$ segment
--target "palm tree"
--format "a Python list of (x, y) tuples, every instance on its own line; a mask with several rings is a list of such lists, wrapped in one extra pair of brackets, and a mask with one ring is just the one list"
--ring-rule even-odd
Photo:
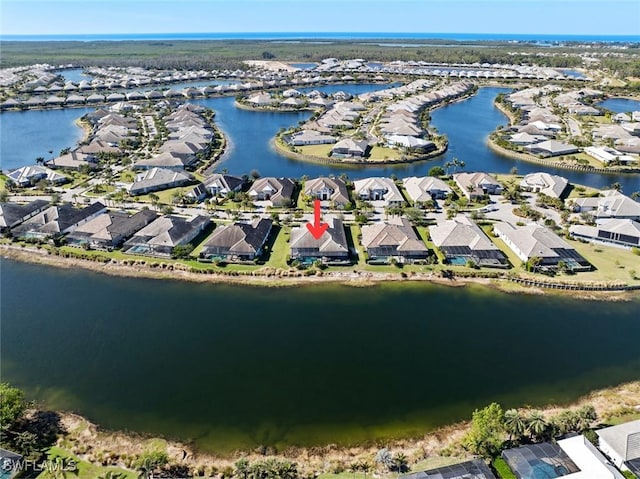
[(620, 183), (618, 182), (614, 182), (614, 183), (610, 185), (610, 189), (612, 189), (619, 192), (622, 190), (622, 187)]
[(35, 159), (36, 164), (37, 164), (41, 165), (44, 164), (45, 158), (41, 156), (40, 156)]
[(527, 429), (527, 425), (523, 417), (517, 409), (510, 409), (505, 412), (504, 417), (504, 422), (505, 428), (509, 434), (509, 438), (510, 440), (514, 438), (518, 441), (523, 437)]
[(526, 420), (527, 425), (527, 429), (532, 438), (539, 440), (544, 436), (548, 428), (548, 424), (543, 414), (539, 411), (531, 411)]

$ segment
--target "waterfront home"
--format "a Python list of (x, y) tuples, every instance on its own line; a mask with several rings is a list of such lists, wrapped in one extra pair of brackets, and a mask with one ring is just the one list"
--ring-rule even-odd
[(614, 145), (617, 150), (622, 152), (629, 153), (640, 154), (640, 138), (634, 137), (630, 137), (625, 139), (619, 139), (614, 142)]
[(258, 93), (254, 95), (250, 96), (246, 99), (246, 102), (254, 106), (263, 107), (271, 106), (278, 102), (268, 93)]
[(354, 192), (357, 197), (363, 200), (370, 201), (380, 201), (384, 202), (384, 206), (399, 206), (404, 203), (404, 199), (397, 186), (394, 181), (389, 178), (383, 177), (371, 177), (354, 181)]
[(554, 198), (560, 198), (568, 185), (568, 180), (563, 177), (543, 172), (536, 172), (524, 176), (524, 177), (520, 182), (520, 188), (525, 191), (541, 193)]
[(494, 232), (524, 263), (534, 259), (538, 259), (537, 266), (542, 270), (557, 270), (562, 266), (571, 271), (587, 271), (591, 269), (591, 265), (571, 246), (547, 227), (532, 223), (524, 226), (514, 227), (506, 223), (498, 222), (493, 227)]
[(602, 125), (597, 127), (592, 130), (592, 136), (594, 140), (604, 140), (611, 139), (616, 140), (623, 139), (627, 139), (632, 137), (632, 135), (620, 125)]
[(52, 205), (34, 215), (12, 230), (13, 236), (21, 238), (35, 238), (43, 240), (49, 238), (61, 236), (68, 233), (106, 211), (106, 206), (99, 202), (97, 202), (83, 208), (78, 208), (70, 204)]
[(100, 140), (92, 140), (88, 145), (84, 145), (77, 149), (77, 152), (89, 155), (97, 156), (100, 153), (119, 155), (122, 153), (122, 150), (116, 146), (112, 146), (105, 142)]
[(615, 122), (619, 123), (626, 122), (631, 122), (631, 117), (626, 113), (622, 112), (614, 115), (613, 114), (612, 120)]
[(53, 169), (59, 168), (63, 169), (78, 170), (82, 167), (93, 169), (97, 168), (98, 161), (95, 155), (85, 153), (75, 150), (57, 157), (44, 163), (48, 166)]
[(627, 248), (636, 247), (640, 247), (640, 223), (630, 219), (605, 219), (599, 221), (596, 226), (580, 225), (570, 225), (569, 230), (570, 235), (574, 238), (595, 243), (599, 243)]
[(473, 173), (459, 173), (452, 176), (456, 184), (465, 196), (471, 201), (481, 199), (486, 195), (494, 195), (501, 194), (502, 190), (502, 186), (497, 180), (487, 173), (481, 172), (477, 172)]
[(466, 216), (460, 215), (450, 220), (441, 220), (434, 226), (429, 226), (430, 237), (434, 244), (444, 256), (447, 263), (457, 265), (466, 265), (469, 261), (479, 266), (505, 268), (509, 266), (505, 255), (489, 238), (478, 225)]
[(576, 153), (580, 150), (576, 146), (555, 140), (547, 140), (542, 142), (531, 144), (524, 147), (533, 154), (545, 157), (551, 157)]
[(330, 99), (319, 96), (318, 96), (309, 100), (309, 106), (315, 108), (330, 108), (334, 103), (335, 102)]
[(630, 471), (638, 477), (640, 477), (640, 420), (636, 420), (621, 424), (596, 430), (598, 437), (598, 445), (600, 449), (613, 463), (616, 466), (624, 471)]
[(297, 98), (288, 98), (279, 103), (281, 107), (294, 108), (301, 108), (305, 106), (305, 101), (301, 99)]
[(77, 228), (65, 238), (66, 243), (72, 246), (83, 247), (87, 246), (93, 249), (109, 250), (118, 247), (136, 232), (157, 218), (158, 214), (148, 209), (144, 209), (132, 215), (123, 211), (105, 212), (101, 214)]
[(430, 151), (435, 150), (437, 146), (433, 142), (412, 136), (408, 136), (399, 134), (394, 134), (385, 137), (385, 138), (389, 147), (400, 147), (405, 149), (423, 153)]
[(409, 197), (414, 203), (417, 206), (438, 199), (444, 199), (452, 194), (452, 189), (445, 181), (435, 177), (427, 176), (425, 177), (409, 177), (403, 179), (403, 185)]
[(89, 103), (101, 103), (105, 102), (105, 96), (102, 94), (97, 93), (93, 93), (86, 98), (86, 102)]
[(265, 177), (255, 180), (248, 191), (250, 198), (254, 201), (265, 201), (270, 206), (282, 207), (291, 205), (295, 186), (294, 181), (288, 178)]
[(369, 263), (389, 263), (392, 259), (400, 263), (410, 263), (427, 258), (429, 253), (423, 241), (419, 238), (411, 224), (406, 218), (393, 217), (383, 223), (376, 223), (362, 226), (362, 244), (366, 250)]
[[(321, 177), (319, 178), (306, 180), (303, 189), (303, 193), (311, 198), (320, 200), (323, 202), (328, 201), (334, 208), (343, 208), (349, 201), (349, 196), (345, 182), (338, 178), (333, 178)], [(328, 206), (326, 203), (322, 206)]]
[(268, 239), (274, 222), (270, 219), (263, 218), (261, 219), (256, 219), (250, 223), (237, 222), (233, 224), (218, 227), (204, 246), (200, 254), (200, 259), (211, 260), (218, 259), (233, 263), (238, 262), (254, 261), (255, 259), (259, 258)]
[(595, 146), (585, 147), (583, 152), (607, 165), (613, 162), (620, 164), (624, 164), (635, 163), (639, 160), (629, 155), (627, 155), (613, 148), (605, 146), (595, 147)]
[(134, 196), (185, 185), (191, 182), (193, 179), (191, 175), (185, 172), (178, 171), (162, 168), (155, 168), (155, 167), (137, 175), (135, 181), (129, 186), (129, 194)]
[(154, 168), (159, 168), (173, 170), (185, 170), (185, 161), (183, 157), (171, 152), (163, 152), (149, 158), (137, 161), (132, 165), (132, 169), (137, 170), (148, 170)]
[(45, 180), (55, 185), (62, 184), (69, 181), (67, 177), (43, 166), (37, 165), (31, 165), (29, 166), (24, 166), (14, 170), (10, 171), (7, 175), (8, 180), (18, 186), (25, 187), (34, 185), (41, 180)]
[(514, 134), (510, 136), (509, 141), (516, 145), (529, 145), (541, 142), (546, 140), (546, 137), (542, 135), (534, 135), (524, 132), (520, 132)]
[(20, 100), (12, 98), (10, 98), (0, 103), (0, 109), (4, 110), (18, 108), (23, 104)]
[(6, 202), (0, 202), (0, 233), (3, 234), (8, 230), (17, 226), (45, 209), (49, 206), (49, 202), (44, 200), (35, 200), (25, 204)]
[(287, 143), (294, 146), (299, 146), (323, 144), (331, 144), (336, 142), (337, 138), (334, 136), (324, 134), (315, 130), (304, 130), (291, 134), (288, 138)]
[(600, 197), (591, 197), (568, 200), (567, 204), (577, 213), (587, 212), (598, 220), (607, 218), (640, 220), (640, 203), (637, 202), (615, 190), (605, 190), (600, 192)]
[(340, 158), (355, 157), (361, 158), (366, 156), (370, 147), (368, 140), (355, 140), (351, 138), (345, 138), (336, 143), (331, 150), (331, 156)]
[(0, 476), (3, 479), (13, 479), (20, 475), (25, 466), (22, 455), (2, 448), (0, 448), (0, 462), (2, 469), (2, 473)]
[(143, 228), (138, 231), (127, 241), (123, 244), (123, 252), (130, 254), (137, 254), (161, 257), (171, 257), (174, 247), (181, 245), (186, 245), (200, 234), (211, 222), (210, 217), (201, 215), (194, 216), (188, 219), (174, 215), (166, 215), (158, 218)]
[(486, 479), (497, 479), (487, 465), (482, 459), (475, 459), (473, 460), (424, 471), (415, 472), (399, 475), (398, 479)]
[(292, 261), (296, 260), (306, 264), (310, 264), (316, 261), (320, 261), (325, 264), (349, 264), (349, 250), (344, 227), (342, 221), (336, 217), (332, 216), (327, 216), (323, 220), (329, 227), (318, 240), (313, 236), (306, 226), (302, 226), (296, 227), (291, 229), (290, 244), (291, 252), (290, 256)]

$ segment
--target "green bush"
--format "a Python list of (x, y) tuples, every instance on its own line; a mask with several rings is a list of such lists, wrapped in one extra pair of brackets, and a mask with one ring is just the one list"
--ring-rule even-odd
[(511, 470), (505, 460), (501, 458), (497, 458), (492, 461), (492, 466), (495, 471), (500, 479), (516, 479), (515, 474)]

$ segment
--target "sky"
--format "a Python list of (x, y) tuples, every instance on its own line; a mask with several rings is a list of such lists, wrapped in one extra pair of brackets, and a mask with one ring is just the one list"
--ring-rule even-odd
[(141, 33), (224, 33), (247, 32), (393, 32), (422, 33), (496, 33), (590, 35), (640, 35), (640, 0), (360, 0), (66, 0), (0, 0), (0, 33), (4, 35), (104, 34)]

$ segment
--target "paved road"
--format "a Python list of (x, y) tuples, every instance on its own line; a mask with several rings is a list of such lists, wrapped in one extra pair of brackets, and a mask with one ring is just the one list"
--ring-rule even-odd
[(578, 121), (573, 118), (569, 117), (566, 118), (566, 123), (570, 136), (575, 137), (583, 136), (582, 135), (582, 133), (580, 125)]

